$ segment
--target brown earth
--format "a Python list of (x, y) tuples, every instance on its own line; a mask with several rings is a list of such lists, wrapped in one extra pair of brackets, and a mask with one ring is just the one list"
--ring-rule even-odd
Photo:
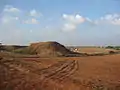
[(100, 56), (78, 57), (61, 57), (41, 58), (35, 57), (37, 58), (19, 57), (13, 57), (9, 56), (9, 57), (4, 56), (0, 61), (0, 90), (120, 90), (120, 55), (118, 54), (114, 55)]
[(38, 43), (32, 43), (29, 47), (29, 51), (30, 53), (39, 55), (41, 57), (48, 57), (61, 56), (72, 54), (74, 53), (72, 52), (66, 48), (66, 47), (62, 45), (57, 42), (40, 42)]
[(109, 53), (111, 51), (118, 52), (118, 50), (113, 49), (109, 49), (97, 47), (80, 47), (79, 49), (78, 47), (78, 52), (81, 53), (86, 53), (90, 54), (97, 53)]

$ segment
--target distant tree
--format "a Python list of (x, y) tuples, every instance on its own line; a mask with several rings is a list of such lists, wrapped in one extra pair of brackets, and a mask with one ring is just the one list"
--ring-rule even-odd
[(113, 51), (109, 51), (109, 54), (115, 54), (115, 52)]
[(111, 49), (120, 50), (120, 46), (108, 46), (105, 48)]
[(2, 43), (0, 43), (0, 52), (4, 50), (4, 45), (3, 47)]
[(0, 53), (2, 49), (2, 43), (0, 43)]
[(112, 46), (108, 46), (105, 48), (115, 48)]

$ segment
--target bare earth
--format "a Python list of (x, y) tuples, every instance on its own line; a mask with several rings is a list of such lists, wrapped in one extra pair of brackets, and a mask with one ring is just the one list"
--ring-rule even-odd
[(109, 53), (109, 51), (112, 51), (117, 52), (118, 50), (113, 49), (109, 49), (96, 47), (80, 47), (82, 48), (78, 48), (78, 51), (81, 53), (91, 53), (89, 54), (94, 53)]
[(19, 57), (20, 58), (14, 57), (2, 57), (4, 58), (0, 60), (0, 90), (120, 90), (120, 55), (118, 54), (114, 55), (100, 56), (78, 57), (69, 57), (49, 58), (31, 58), (33, 57), (29, 58)]

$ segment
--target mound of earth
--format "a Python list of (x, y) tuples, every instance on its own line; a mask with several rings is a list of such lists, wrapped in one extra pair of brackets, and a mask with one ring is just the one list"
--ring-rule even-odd
[(30, 52), (29, 50), (29, 52), (33, 54), (36, 54), (43, 57), (43, 56), (47, 57), (46, 56), (50, 57), (49, 56), (53, 57), (54, 56), (66, 56), (71, 54), (75, 54), (69, 50), (64, 46), (60, 44), (57, 42), (40, 42), (38, 43), (32, 43), (29, 47)]

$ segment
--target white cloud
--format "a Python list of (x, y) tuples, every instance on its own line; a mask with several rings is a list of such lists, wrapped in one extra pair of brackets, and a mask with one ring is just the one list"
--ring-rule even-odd
[(86, 21), (91, 22), (93, 22), (90, 18), (86, 17)]
[[(5, 24), (10, 23), (12, 23), (19, 20), (21, 23), (23, 20), (23, 23), (30, 24), (39, 24), (39, 21), (34, 17), (37, 17), (41, 15), (40, 13), (35, 10), (31, 10), (30, 12), (30, 16), (28, 17), (29, 19), (28, 20), (24, 20), (25, 14), (25, 12), (21, 14), (24, 16), (20, 16), (22, 15), (18, 12), (21, 12), (21, 10), (12, 6), (13, 5), (6, 5), (1, 13), (2, 18), (1, 16), (1, 22)], [(29, 17), (32, 16), (33, 16), (33, 18)]]
[(76, 29), (76, 25), (70, 23), (66, 23), (65, 25), (64, 23), (64, 27), (63, 30), (66, 31), (72, 31)]
[(76, 29), (78, 25), (84, 22), (85, 20), (86, 19), (78, 14), (74, 15), (71, 15), (63, 14), (63, 18), (66, 22), (65, 24), (64, 22), (63, 29), (61, 30), (66, 31), (72, 31)]
[(104, 20), (112, 20), (116, 19), (120, 17), (120, 15), (116, 14), (108, 14), (103, 17), (101, 18)]
[(107, 24), (120, 25), (120, 15), (118, 14), (108, 14), (100, 18), (95, 20), (94, 23), (99, 24)]
[(3, 9), (1, 13), (0, 12), (1, 16), (1, 23), (5, 24), (10, 23), (12, 23), (19, 20), (19, 15), (20, 17), (19, 12), (21, 12), (20, 9), (14, 7), (10, 5), (6, 5)]
[(15, 20), (19, 20), (19, 17), (15, 17)]
[(20, 12), (20, 9), (14, 7), (10, 5), (6, 5), (3, 11), (6, 12), (16, 13)]
[(37, 17), (41, 16), (42, 14), (34, 9), (30, 11), (30, 16)]
[(31, 19), (30, 19), (23, 21), (23, 23), (28, 24), (39, 24), (39, 21), (37, 19), (33, 18)]
[(85, 21), (85, 18), (84, 18), (78, 14), (74, 15), (71, 15), (63, 14), (63, 18), (69, 22), (71, 23), (78, 24), (79, 24)]
[(119, 19), (115, 19), (114, 21), (111, 22), (115, 25), (120, 25), (120, 18)]
[(19, 20), (19, 17), (6, 16), (3, 16), (1, 21), (2, 21), (3, 24), (12, 23), (10, 22), (14, 23), (12, 22)]

